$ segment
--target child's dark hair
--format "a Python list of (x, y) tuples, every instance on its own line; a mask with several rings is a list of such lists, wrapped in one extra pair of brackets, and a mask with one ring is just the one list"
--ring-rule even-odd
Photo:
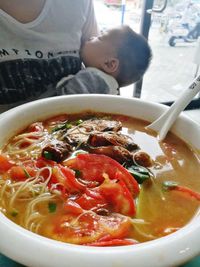
[(123, 35), (121, 40), (121, 44), (117, 51), (118, 55), (119, 63), (119, 72), (116, 78), (120, 87), (128, 85), (133, 83), (141, 79), (148, 68), (152, 57), (152, 52), (150, 47), (146, 39), (142, 35), (135, 32), (128, 26), (124, 25), (126, 26), (122, 26), (123, 31)]

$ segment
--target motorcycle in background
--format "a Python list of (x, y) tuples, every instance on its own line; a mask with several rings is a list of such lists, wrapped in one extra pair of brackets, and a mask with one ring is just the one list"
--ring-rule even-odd
[(173, 47), (178, 43), (183, 42), (189, 43), (192, 42), (196, 41), (200, 36), (200, 17), (198, 13), (198, 17), (197, 17), (189, 23), (184, 24), (182, 20), (182, 18), (181, 14), (178, 14), (172, 18), (171, 19), (169, 22), (168, 29), (169, 35), (168, 44)]

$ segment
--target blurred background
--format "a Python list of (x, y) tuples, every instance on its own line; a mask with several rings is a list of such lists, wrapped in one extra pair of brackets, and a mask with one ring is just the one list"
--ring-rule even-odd
[[(122, 24), (127, 24), (134, 30), (143, 34), (148, 40), (153, 52), (153, 59), (149, 68), (142, 81), (136, 84), (127, 87), (121, 88), (121, 95), (130, 97), (134, 96), (147, 100), (165, 103), (169, 105), (178, 97), (183, 90), (187, 88), (195, 77), (199, 74), (200, 54), (200, 0), (139, 0), (94, 0), (96, 14), (100, 29), (104, 30)], [(198, 95), (194, 102), (187, 108), (192, 109), (200, 108), (200, 99)]]

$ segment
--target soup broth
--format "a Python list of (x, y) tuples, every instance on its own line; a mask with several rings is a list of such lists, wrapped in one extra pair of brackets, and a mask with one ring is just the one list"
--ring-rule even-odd
[(159, 143), (155, 135), (144, 128), (148, 122), (121, 115), (97, 113), (86, 111), (80, 114), (64, 114), (31, 124), (25, 129), (15, 136), (2, 148), (0, 156), (0, 210), (10, 219), (21, 226), (31, 231), (46, 237), (69, 243), (94, 246), (108, 246), (129, 245), (156, 239), (175, 232), (188, 223), (193, 217), (198, 215), (200, 196), (200, 181), (199, 176), (200, 170), (199, 155), (195, 152), (184, 142), (172, 133), (168, 134), (165, 140)]

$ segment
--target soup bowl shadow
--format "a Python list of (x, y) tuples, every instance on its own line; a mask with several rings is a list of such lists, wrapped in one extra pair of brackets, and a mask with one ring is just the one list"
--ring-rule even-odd
[[(151, 241), (135, 245), (115, 247), (92, 247), (68, 244), (43, 237), (33, 233), (17, 225), (0, 213), (0, 252), (10, 258), (26, 266), (49, 267), (61, 266), (76, 267), (87, 267), (91, 266), (100, 267), (130, 267), (134, 266), (141, 267), (158, 267), (177, 266), (191, 259), (200, 253), (200, 217), (196, 216), (187, 225), (176, 232), (167, 236)], [(56, 97), (39, 100), (25, 104), (10, 110), (0, 115), (0, 148), (13, 136), (32, 122), (40, 120), (63, 113), (78, 113), (87, 110), (126, 115), (152, 122), (168, 108), (163, 105), (145, 101), (117, 96), (103, 95), (93, 95), (77, 95)], [(177, 120), (171, 130), (174, 133), (186, 142), (194, 149), (200, 151), (200, 126), (182, 114)]]

